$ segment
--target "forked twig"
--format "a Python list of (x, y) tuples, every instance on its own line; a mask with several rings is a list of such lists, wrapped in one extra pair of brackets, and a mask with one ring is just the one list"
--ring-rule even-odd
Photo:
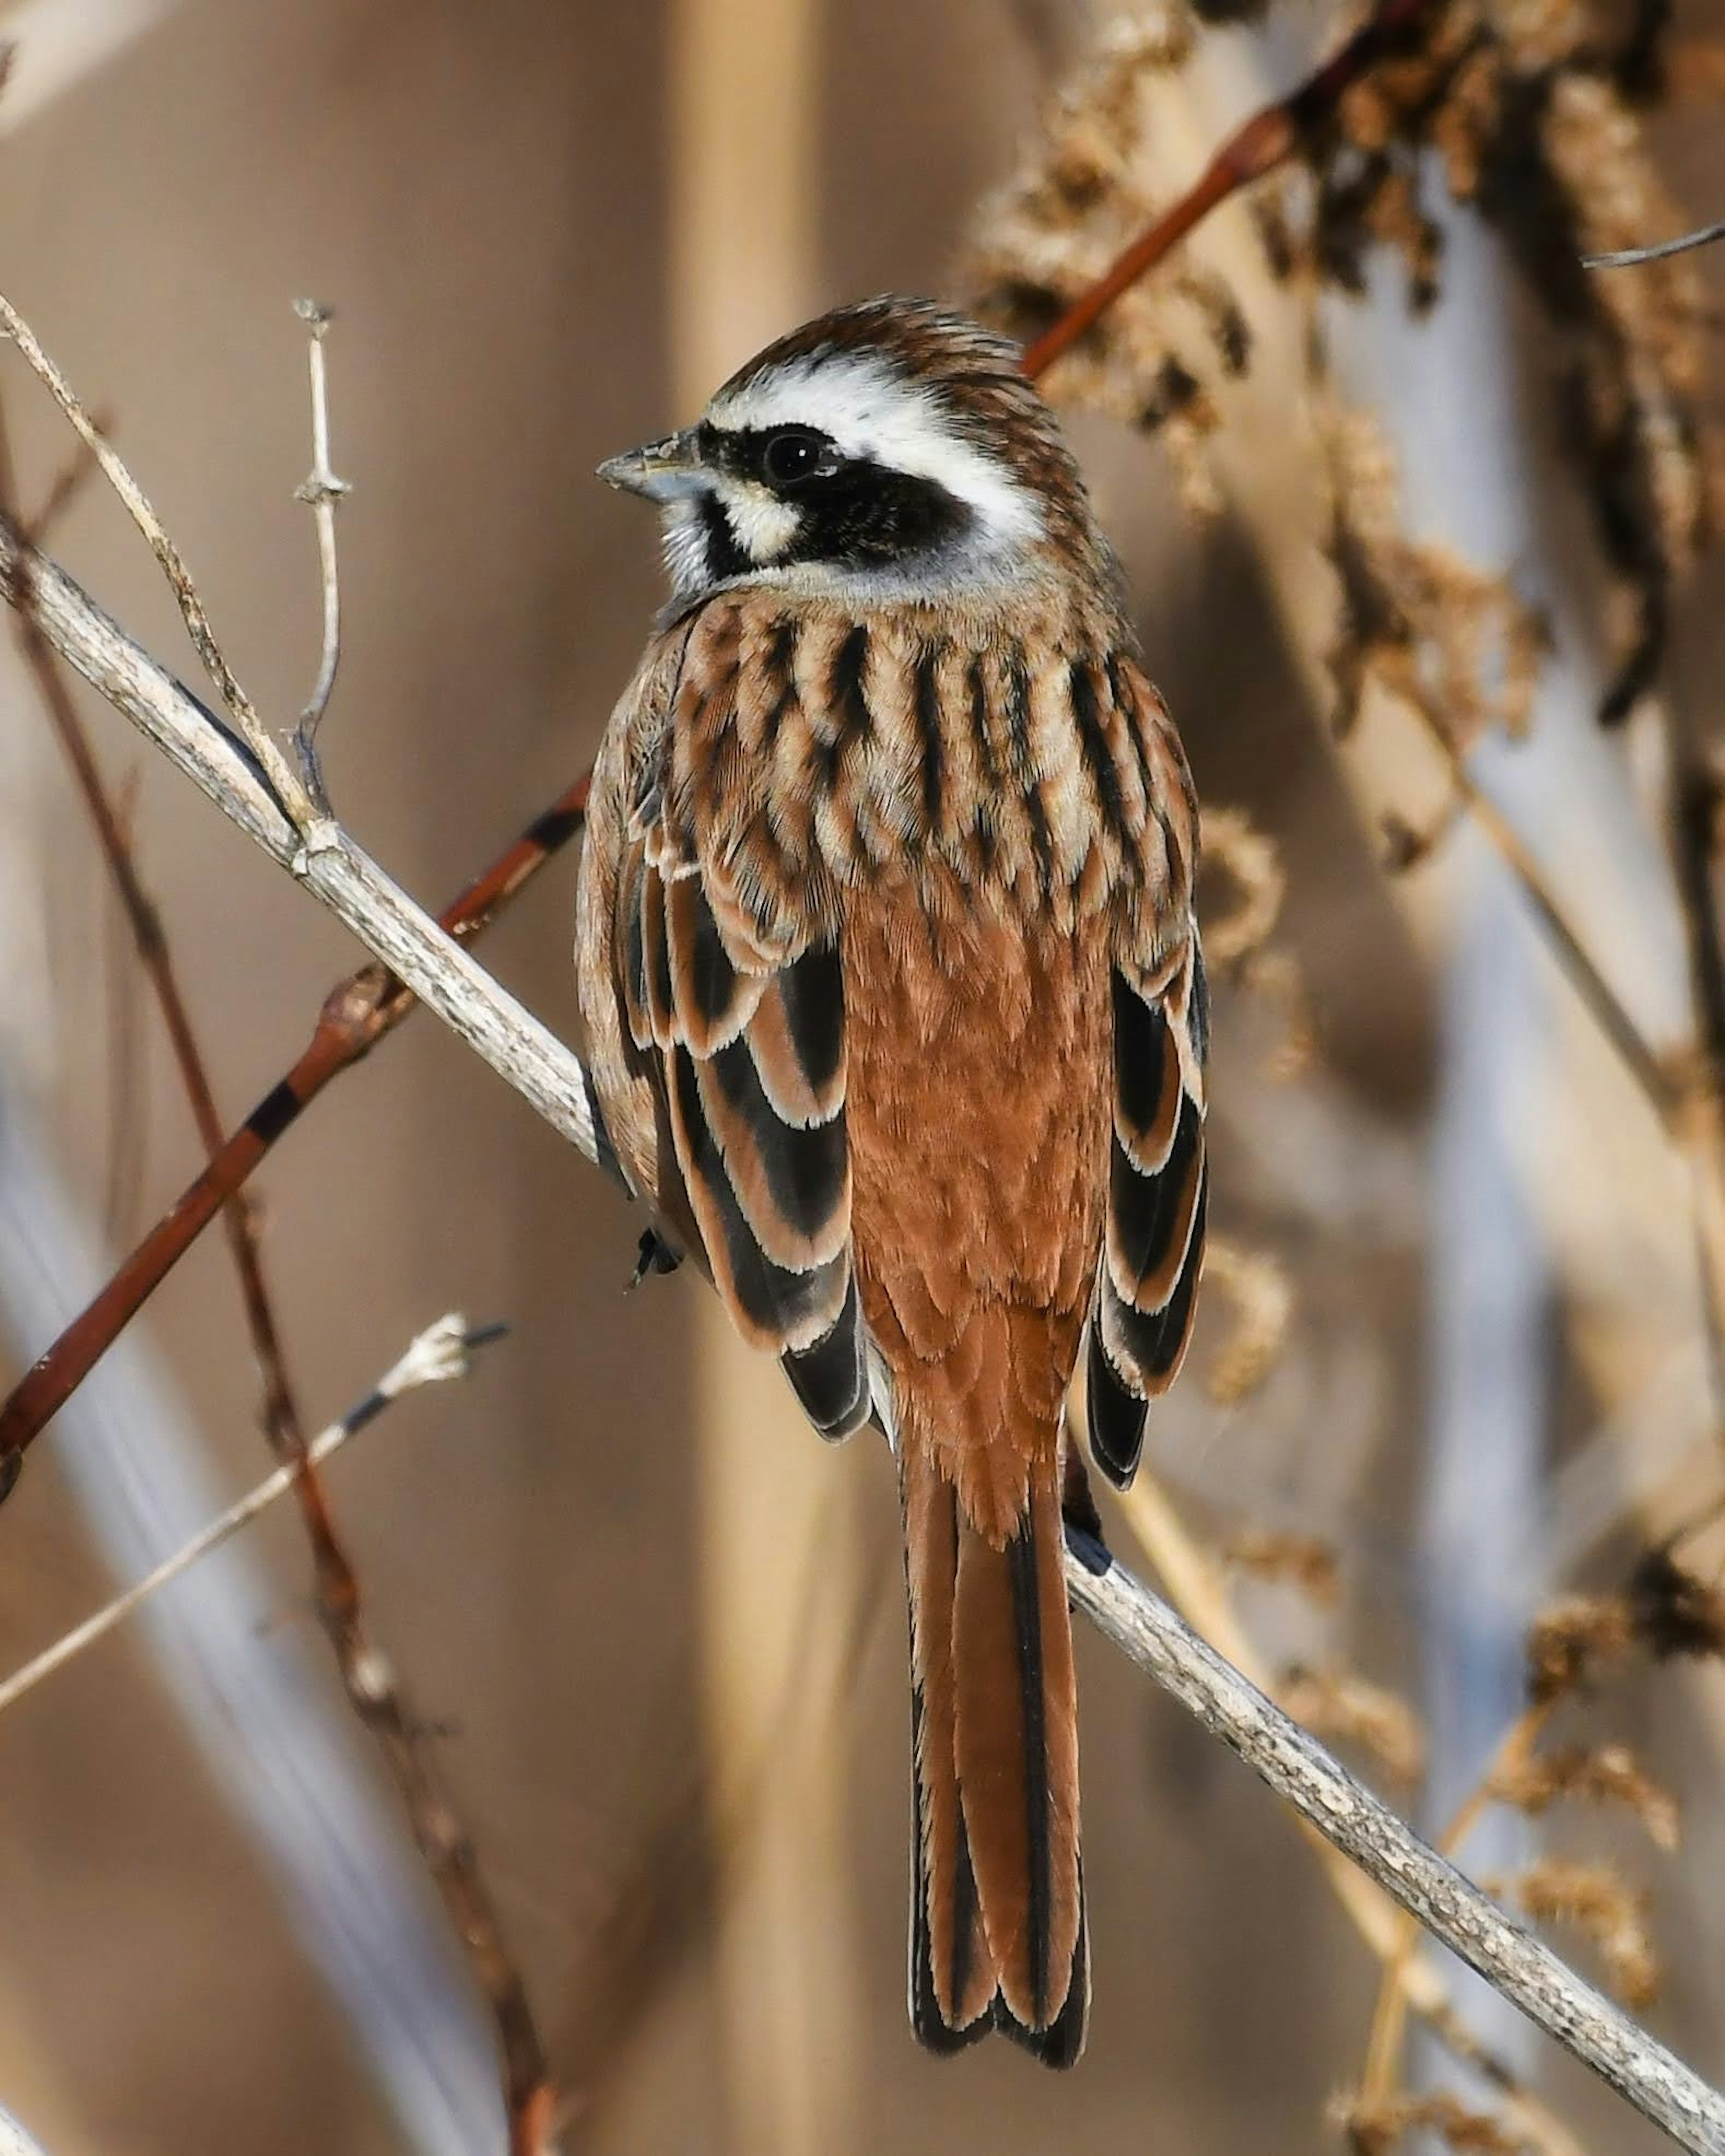
[[(239, 1194), (262, 1162), (330, 1082), (362, 1059), (418, 1007), (418, 999), (398, 979), (377, 965), (368, 965), (336, 985), (325, 999), (311, 1039), (295, 1062), (265, 1093), (245, 1120), (213, 1151), (210, 1160), (88, 1305), (39, 1358), (0, 1407), (0, 1459), (28, 1447), (223, 1206)], [(460, 943), (474, 941), (582, 827), (588, 781), (584, 776), (538, 817), (439, 916), (440, 926)]]
[(306, 829), (314, 821), (312, 804), (293, 767), (264, 725), (217, 640), (201, 598), (182, 559), (149, 501), (28, 326), (3, 295), (0, 295), (0, 332), (14, 343), (38, 378), (44, 382), (152, 549), (175, 597), (191, 639), (225, 708), (234, 719), (283, 811), (297, 829)]
[(295, 311), (308, 326), (313, 442), (311, 472), (296, 491), (297, 498), (312, 506), (318, 542), (322, 601), (322, 639), (320, 667), (311, 697), (302, 711), (294, 740), (307, 789), (321, 814), (331, 813), (316, 747), (316, 737), (330, 701), (341, 655), (341, 598), (335, 521), (336, 507), (351, 489), (331, 469), (326, 344), (332, 312), (313, 300), (297, 300)]

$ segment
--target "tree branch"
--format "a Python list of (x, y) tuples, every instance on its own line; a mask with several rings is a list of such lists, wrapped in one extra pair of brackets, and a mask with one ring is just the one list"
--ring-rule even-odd
[(1176, 1614), (1091, 1543), (1074, 1536), (1069, 1546), (1066, 1580), (1075, 1604), (1140, 1667), (1251, 1766), (1266, 1783), (1497, 1989), (1695, 2156), (1725, 2156), (1725, 2099), (1519, 1927), (1191, 1630)]
[(1106, 271), (1026, 351), (1023, 362), (1024, 372), (1035, 380), (1076, 344), (1129, 287), (1145, 277), (1220, 203), (1289, 160), (1332, 116), (1346, 90), (1417, 28), (1434, 0), (1381, 0), (1369, 18), (1341, 48), (1285, 98), (1264, 107), (1248, 119), (1219, 149), (1196, 182), (1122, 253)]
[(290, 1490), (302, 1473), (321, 1467), (395, 1400), (410, 1390), (465, 1375), (474, 1350), (497, 1336), (498, 1328), (470, 1328), (463, 1317), (451, 1312), (420, 1333), (362, 1400), (306, 1444), (303, 1460), (288, 1461), (200, 1530), (167, 1558), (0, 1683), (0, 1713), (116, 1628), (152, 1596), (238, 1532)]
[[(326, 998), (311, 1040), (295, 1062), (265, 1093), (243, 1122), (213, 1150), (209, 1161), (87, 1305), (41, 1355), (0, 1406), (0, 1462), (25, 1449), (75, 1390), (119, 1334), (225, 1204), (237, 1197), (272, 1150), (331, 1081), (362, 1059), (418, 1007), (417, 998), (393, 974), (372, 963), (337, 983)], [(462, 943), (475, 939), (582, 826), (588, 785), (585, 774), (536, 818), (439, 916), (444, 931)]]
[(304, 839), (284, 814), (247, 747), (222, 721), (127, 636), (63, 570), (28, 544), (11, 520), (0, 516), (0, 590), (12, 605), (27, 604), (50, 644), (82, 677), (141, 731), (248, 836), (341, 920), (407, 988), (434, 1011), (591, 1162), (601, 1157), (586, 1075), (579, 1060), (459, 947), (341, 829), (325, 824)]
[[(1096, 1571), (1076, 1558), (1068, 1571), (1076, 1604), (1152, 1676), (1433, 1933), (1696, 2156), (1725, 2156), (1725, 2102), (1507, 1917), (1117, 1565)], [(29, 547), (12, 525), (0, 522), (0, 580), (12, 604), (29, 604), (53, 646), (185, 772), (263, 849), (291, 872), (591, 1160), (600, 1157), (583, 1065), (445, 937), (344, 834), (332, 829), (309, 846), (285, 820), (235, 738), (193, 696), (120, 631), (69, 577)], [(449, 1849), (432, 1849), (434, 1867), (452, 1861)]]
[(1582, 257), (1582, 267), (1592, 270), (1635, 266), (1676, 256), (1725, 239), (1725, 220), (1688, 232), (1664, 242)]

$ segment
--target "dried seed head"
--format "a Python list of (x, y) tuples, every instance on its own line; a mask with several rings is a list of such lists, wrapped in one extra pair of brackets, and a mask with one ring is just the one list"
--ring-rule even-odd
[(1545, 1706), (1590, 1682), (1601, 1669), (1624, 1658), (1635, 1637), (1628, 1604), (1623, 1598), (1573, 1595), (1558, 1598), (1538, 1614), (1530, 1631), (1527, 1645), (1529, 1696), (1534, 1703)]
[(1725, 1655), (1725, 1594), (1682, 1568), (1666, 1548), (1649, 1551), (1635, 1565), (1628, 1589), (1628, 1608), (1635, 1636), (1658, 1661), (1680, 1657), (1707, 1658)]
[(1343, 2096), (1330, 2107), (1332, 2120), (1343, 2133), (1353, 2156), (1389, 2156), (1413, 2133), (1422, 2131), (1434, 2134), (1445, 2146), (1466, 2156), (1542, 2156), (1536, 2143), (1512, 2131), (1499, 2114), (1471, 2109), (1453, 2096), (1438, 2092), (1419, 2096), (1399, 2092), (1367, 2102), (1353, 2093)]
[(1278, 1698), (1287, 1713), (1320, 1738), (1355, 1743), (1373, 1760), (1390, 1780), (1405, 1788), (1417, 1784), (1424, 1772), (1425, 1749), (1423, 1727), (1409, 1705), (1398, 1696), (1348, 1670), (1316, 1671), (1297, 1668), (1289, 1671), (1277, 1687)]
[(1517, 1760), (1493, 1775), (1487, 1787), (1492, 1798), (1532, 1815), (1538, 1815), (1563, 1799), (1622, 1808), (1634, 1814), (1656, 1845), (1668, 1853), (1676, 1850), (1680, 1836), (1678, 1809), (1672, 1795), (1642, 1769), (1628, 1747), (1614, 1743), (1594, 1748), (1572, 1747)]
[(1332, 1545), (1316, 1537), (1247, 1525), (1235, 1529), (1221, 1541), (1219, 1553), (1225, 1564), (1267, 1582), (1291, 1585), (1323, 1609), (1334, 1609), (1340, 1600), (1340, 1565)]
[(1661, 1971), (1647, 1928), (1647, 1897), (1607, 1864), (1547, 1858), (1530, 1866), (1509, 1883), (1513, 1897), (1536, 1922), (1562, 1922), (1574, 1926), (1588, 1938), (1599, 1955), (1612, 1990), (1627, 2005), (1640, 2010), (1653, 2004), (1658, 1994)]
[(1205, 1276), (1213, 1293), (1219, 1289), (1232, 1306), (1233, 1322), (1228, 1335), (1210, 1363), (1205, 1376), (1206, 1390), (1219, 1404), (1232, 1405), (1250, 1395), (1266, 1381), (1281, 1353), (1293, 1309), (1293, 1292), (1284, 1270), (1268, 1252), (1248, 1249), (1231, 1238), (1212, 1232), (1206, 1245)]

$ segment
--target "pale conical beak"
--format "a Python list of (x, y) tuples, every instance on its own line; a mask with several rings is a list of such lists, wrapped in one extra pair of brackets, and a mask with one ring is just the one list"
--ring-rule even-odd
[(693, 490), (700, 468), (692, 429), (688, 429), (607, 459), (597, 468), (598, 476), (609, 485), (655, 500), (665, 501)]

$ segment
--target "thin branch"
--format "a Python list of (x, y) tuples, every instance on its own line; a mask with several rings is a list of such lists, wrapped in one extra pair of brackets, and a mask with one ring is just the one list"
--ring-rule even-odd
[(422, 1386), (465, 1376), (475, 1350), (498, 1336), (500, 1327), (470, 1328), (464, 1317), (450, 1312), (418, 1335), (369, 1393), (306, 1445), (304, 1460), (282, 1466), (135, 1584), (0, 1682), (0, 1713), (119, 1626), (147, 1600), (248, 1525), (289, 1491), (305, 1468), (318, 1469), (403, 1394)]
[(288, 821), (246, 750), (213, 714), (116, 625), (64, 572), (24, 541), (10, 521), (0, 516), (0, 587), (10, 604), (28, 604), (55, 650), (208, 795), (246, 835), (284, 867), (590, 1161), (601, 1154), (584, 1070), (578, 1059), (492, 978), (464, 953), (341, 829), (325, 820), (304, 836)]
[[(418, 1007), (417, 998), (394, 976), (373, 963), (338, 983), (326, 998), (311, 1040), (296, 1061), (265, 1093), (244, 1122), (213, 1151), (210, 1160), (102, 1287), (100, 1293), (42, 1354), (0, 1407), (0, 1458), (28, 1447), (224, 1205), (239, 1194), (272, 1150), (331, 1081), (361, 1060)], [(585, 775), (537, 817), (439, 916), (439, 925), (460, 943), (475, 940), (582, 827), (588, 784)]]
[(1720, 788), (1692, 717), (1667, 699), (1663, 711), (1669, 773), (1668, 815), (1674, 881), (1684, 925), (1697, 1054), (1681, 1132), (1696, 1178), (1697, 1225), (1716, 1390), (1725, 1389), (1725, 941), (1713, 889), (1715, 828)]
[(155, 553), (179, 606), (189, 636), (223, 704), (240, 731), (280, 809), (298, 829), (308, 829), (316, 821), (311, 803), (291, 764), (264, 726), (253, 703), (239, 683), (215, 637), (201, 598), (182, 558), (146, 495), (28, 326), (3, 295), (0, 295), (0, 332), (11, 340), (53, 396)]
[[(1360, 1871), (1308, 1820), (1296, 1822), (1319, 1858), (1327, 1881), (1363, 1941), (1384, 1967), (1380, 2000), (1392, 1998), (1399, 2010), (1410, 2006), (1451, 2051), (1487, 2076), (1528, 2135), (1555, 2156), (1579, 2156), (1575, 2144), (1558, 2120), (1522, 2084), (1512, 2068), (1467, 2028), (1435, 1964), (1416, 1953), (1417, 1928), (1394, 1903), (1384, 1889)], [(1270, 1689), (1270, 1673), (1243, 1625), (1211, 1558), (1194, 1540), (1154, 1476), (1142, 1465), (1130, 1488), (1118, 1494), (1116, 1502), (1179, 1614), (1245, 1679), (1264, 1692)]]
[[(16, 609), (18, 642), (83, 799), (132, 933), (141, 964), (150, 981), (203, 1151), (214, 1155), (224, 1140), (223, 1122), (160, 913), (141, 878), (126, 821), (110, 796), (63, 672), (29, 606)], [(222, 1209), (253, 1348), (264, 1383), (265, 1428), (279, 1447), (297, 1420), (253, 1218), (237, 1194)], [(14, 511), (15, 483), (3, 415), (0, 408), (0, 517)], [(0, 1446), (0, 1460), (15, 1456), (15, 1448)], [(6, 1468), (0, 1463), (0, 1486), (5, 1486)]]
[(1661, 243), (1581, 257), (1583, 268), (1593, 270), (1633, 266), (1671, 258), (1725, 239), (1725, 220), (1703, 227)]
[(1074, 1536), (1068, 1548), (1067, 1582), (1074, 1603), (1132, 1660), (1250, 1765), (1260, 1778), (1504, 1996), (1616, 2089), (1630, 2104), (1695, 2156), (1725, 2156), (1725, 2099), (1509, 1917), (1192, 1631), (1175, 1613), (1096, 1546)]
[[(304, 1429), (290, 1385), (252, 1220), (243, 1198), (234, 1194), (225, 1207), (254, 1349), (265, 1380), (266, 1434), (286, 1464), (313, 1558), (319, 1613), (352, 1706), (380, 1742), (421, 1850), (495, 2024), (501, 2051), (512, 2147), (526, 2156), (544, 2146), (553, 2098), (544, 2055), (521, 1983), (480, 1880), (474, 1851), (439, 1787), (418, 1719), (409, 1712), (387, 1660), (365, 1632), (359, 1579), (340, 1537), (326, 1492), (309, 1457)], [(12, 527), (9, 472), (0, 453), (0, 575), (16, 608), (39, 681), (71, 756), (162, 1006), (202, 1137), (213, 1156), (223, 1146), (222, 1123), (155, 909), (141, 886), (126, 832), (106, 793), (41, 627), (37, 556), (6, 559), (5, 535)], [(0, 1453), (0, 1496), (15, 1480), (23, 1447), (11, 1442)], [(326, 815), (317, 828), (322, 858), (339, 857), (346, 844)], [(317, 444), (326, 465), (326, 437)], [(163, 534), (168, 557), (179, 559)]]
[[(33, 543), (44, 545), (50, 532), (90, 475), (98, 470), (95, 457), (81, 440), (53, 478), (39, 506), (28, 520), (20, 519)], [(94, 415), (93, 424), (104, 438), (113, 430), (108, 414), (100, 410)]]
[[(1409, 1914), (1399, 1919), (1396, 1951), (1386, 1966), (1372, 2019), (1358, 2098), (1365, 2107), (1389, 2100), (1396, 2084), (1404, 2040), (1406, 1993), (1401, 1979), (1418, 1943), (1418, 1922)], [(1435, 1843), (1440, 1855), (1455, 1857), (1493, 1801), (1493, 1789), (1502, 1776), (1531, 1760), (1555, 1709), (1557, 1695), (1529, 1704), (1505, 1731), (1472, 1789), (1466, 1794)]]
[(1285, 162), (1332, 116), (1344, 92), (1380, 59), (1399, 47), (1431, 9), (1434, 0), (1382, 0), (1368, 20), (1341, 49), (1285, 98), (1264, 107), (1243, 124), (1215, 155), (1194, 186), (1120, 254), (1108, 270), (1026, 351), (1022, 363), (1024, 372), (1034, 380), (1078, 342), (1124, 292), (1162, 262), (1217, 206)]
[(308, 326), (313, 442), (312, 470), (295, 493), (313, 509), (319, 549), (322, 600), (322, 641), (320, 668), (311, 698), (302, 711), (294, 739), (309, 793), (322, 814), (331, 814), (315, 741), (332, 691), (341, 654), (341, 599), (335, 517), (336, 507), (351, 489), (331, 469), (326, 345), (332, 311), (312, 300), (296, 301), (295, 311)]
[[(1725, 2102), (1498, 1911), (1145, 1590), (1111, 1563), (1098, 1574), (1075, 1558), (1068, 1572), (1076, 1604), (1213, 1731), (1251, 1762), (1266, 1780), (1450, 1946), (1697, 2156), (1725, 2156)], [(33, 592), (46, 634), (68, 659), (212, 794), (241, 828), (285, 865), (303, 854), (249, 766), (196, 700), (115, 628), (62, 572), (33, 553), (23, 563), (16, 532), (0, 523), (0, 567), (10, 593)], [(429, 1004), (511, 1075), (518, 1090), (569, 1136), (585, 1127), (589, 1158), (598, 1155), (590, 1121), (578, 1125), (568, 1104), (587, 1099), (582, 1066), (505, 996), (450, 944), (445, 956), (429, 924), (364, 858), (341, 844), (321, 857), (341, 861), (343, 873), (319, 880), (300, 870), (323, 902), (388, 957), (404, 952)], [(358, 1703), (408, 1772), (424, 1771), (412, 1752), (408, 1722), (386, 1666), (364, 1653), (344, 1656)], [(422, 1845), (451, 1906), (477, 1887), (465, 1845), (430, 1792), (413, 1815), (431, 1823)], [(531, 2052), (511, 2054), (511, 2083), (530, 2078)], [(509, 1997), (509, 1974), (497, 1973), (506, 2004), (526, 2005)], [(525, 1029), (524, 1045), (507, 1036), (511, 1024)]]

